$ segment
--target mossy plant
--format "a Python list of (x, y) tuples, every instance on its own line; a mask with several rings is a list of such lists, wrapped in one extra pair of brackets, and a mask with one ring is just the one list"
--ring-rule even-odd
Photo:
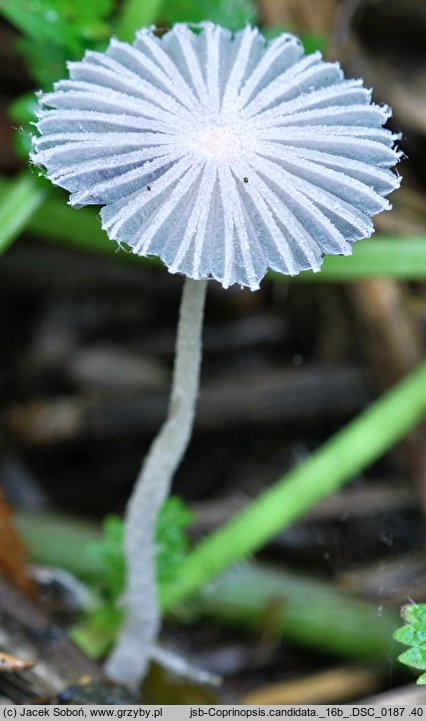
[[(91, 574), (90, 584), (93, 594), (93, 605), (85, 611), (82, 619), (72, 627), (70, 634), (74, 641), (92, 658), (101, 658), (109, 651), (116, 638), (123, 619), (121, 599), (125, 589), (126, 565), (124, 550), (124, 524), (122, 518), (114, 515), (106, 516), (103, 525), (103, 535), (101, 539), (88, 545), (85, 552), (91, 560), (89, 565), (97, 571)], [(172, 583), (176, 578), (179, 569), (189, 550), (189, 541), (186, 531), (193, 518), (193, 514), (179, 497), (172, 496), (166, 501), (159, 514), (156, 532), (156, 563), (157, 581), (163, 584)]]
[[(409, 604), (404, 606), (401, 610), (401, 616), (405, 622), (404, 626), (397, 630), (393, 635), (396, 640), (410, 648), (399, 655), (398, 659), (401, 663), (409, 666), (416, 670), (426, 671), (426, 604)], [(417, 680), (417, 684), (422, 685), (426, 685), (426, 673), (423, 673)]]

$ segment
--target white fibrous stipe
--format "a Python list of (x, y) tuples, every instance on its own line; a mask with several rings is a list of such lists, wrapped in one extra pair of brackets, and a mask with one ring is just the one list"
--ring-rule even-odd
[(76, 207), (88, 204), (102, 205), (101, 218), (109, 237), (140, 255), (158, 255), (171, 271), (196, 279), (214, 278), (225, 287), (235, 283), (256, 289), (268, 268), (291, 276), (308, 269), (320, 270), (323, 254), (351, 254), (352, 243), (373, 233), (372, 216), (391, 207), (385, 196), (400, 186), (400, 177), (391, 170), (401, 156), (394, 144), (399, 137), (383, 127), (391, 113), (388, 107), (371, 103), (371, 92), (358, 80), (345, 80), (340, 65), (323, 61), (319, 53), (305, 56), (299, 39), (287, 33), (268, 42), (256, 29), (248, 26), (236, 34), (208, 22), (195, 26), (178, 24), (160, 37), (150, 28), (140, 30), (133, 45), (113, 39), (105, 53), (87, 52), (82, 61), (69, 64), (70, 79), (59, 81), (51, 92), (39, 95), (38, 136), (33, 139), (32, 162), (45, 168), (51, 181), (71, 192), (70, 204)]

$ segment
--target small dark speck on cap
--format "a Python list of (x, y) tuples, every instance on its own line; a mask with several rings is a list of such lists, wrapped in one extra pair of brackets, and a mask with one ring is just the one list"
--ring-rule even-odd
[(147, 191), (151, 191), (151, 186), (147, 185), (146, 187)]
[(248, 183), (249, 182), (248, 177), (244, 177), (243, 180), (244, 183)]

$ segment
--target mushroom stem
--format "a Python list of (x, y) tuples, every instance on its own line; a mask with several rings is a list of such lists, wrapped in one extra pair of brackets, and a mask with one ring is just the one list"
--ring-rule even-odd
[(144, 461), (126, 510), (125, 523), (125, 552), (127, 567), (127, 586), (125, 596), (127, 615), (115, 647), (105, 666), (106, 674), (112, 679), (135, 690), (145, 674), (152, 649), (159, 631), (161, 620), (157, 594), (155, 533), (158, 514), (169, 493), (173, 476), (183, 457), (191, 436), (198, 392), (202, 349), (201, 337), (207, 282), (186, 278), (183, 289), (177, 333), (175, 359), (171, 392), (167, 418), (154, 441)]

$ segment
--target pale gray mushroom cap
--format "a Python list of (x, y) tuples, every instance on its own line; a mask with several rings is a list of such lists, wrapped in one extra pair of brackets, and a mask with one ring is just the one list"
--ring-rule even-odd
[(194, 28), (181, 23), (159, 38), (151, 27), (140, 30), (133, 45), (113, 39), (105, 53), (87, 52), (82, 61), (69, 63), (70, 79), (56, 82), (53, 92), (39, 95), (38, 135), (33, 141), (32, 162), (45, 168), (51, 181), (71, 192), (70, 205), (100, 204), (103, 227), (111, 238), (129, 246), (138, 255), (158, 255), (170, 270), (197, 279), (215, 278), (225, 287), (235, 283), (256, 289), (268, 268), (291, 276), (307, 269), (319, 271), (324, 253), (350, 255), (353, 242), (373, 234), (372, 216), (391, 206), (384, 197), (399, 186), (400, 178), (391, 170), (401, 155), (394, 147), (397, 136), (382, 127), (390, 115), (389, 108), (371, 104), (371, 92), (358, 80), (345, 80), (340, 65), (323, 61), (319, 52), (305, 56), (299, 39), (286, 33), (268, 42), (256, 29), (248, 26), (237, 34), (208, 22)]

